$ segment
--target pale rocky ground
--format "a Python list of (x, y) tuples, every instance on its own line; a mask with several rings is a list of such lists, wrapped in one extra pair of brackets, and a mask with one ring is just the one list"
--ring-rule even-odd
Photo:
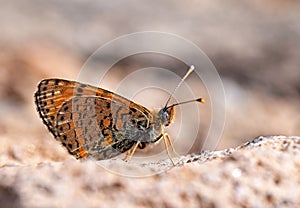
[[(59, 162), (51, 161), (40, 162), (35, 164), (23, 162), (18, 159), (18, 151), (0, 155), (0, 201), (2, 207), (300, 207), (300, 176), (299, 172), (300, 166), (300, 137), (268, 136), (270, 137), (259, 137), (238, 147), (217, 151), (206, 151), (199, 154), (188, 155), (175, 158), (178, 162), (176, 168), (172, 166), (169, 160), (161, 161), (154, 163), (138, 163), (130, 162), (131, 166), (121, 160), (113, 160), (107, 161), (111, 169), (118, 170), (118, 175), (106, 170), (93, 161), (80, 162), (69, 158)], [(125, 176), (130, 172), (141, 174), (138, 178)], [(150, 176), (144, 175), (145, 168), (149, 170)], [(157, 171), (169, 169), (158, 174)]]

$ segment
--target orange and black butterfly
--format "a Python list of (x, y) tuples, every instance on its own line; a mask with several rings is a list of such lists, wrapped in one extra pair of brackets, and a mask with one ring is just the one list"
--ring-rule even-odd
[(164, 130), (172, 121), (174, 117), (174, 107), (177, 105), (195, 101), (203, 103), (205, 99), (201, 98), (168, 106), (167, 105), (176, 89), (193, 70), (194, 66), (191, 66), (188, 72), (174, 91), (169, 98), (166, 105), (160, 111), (151, 111), (144, 107), (110, 91), (74, 81), (59, 79), (46, 79), (41, 81), (38, 85), (38, 89), (35, 94), (35, 101), (38, 113), (49, 130), (57, 140), (61, 142), (68, 152), (78, 158), (93, 158), (97, 160), (102, 160), (112, 158), (122, 153), (126, 153), (131, 157), (137, 148), (143, 148), (148, 144), (157, 142), (163, 138), (167, 153), (173, 164), (174, 164), (168, 150), (168, 142), (174, 153), (177, 154), (168, 135)]

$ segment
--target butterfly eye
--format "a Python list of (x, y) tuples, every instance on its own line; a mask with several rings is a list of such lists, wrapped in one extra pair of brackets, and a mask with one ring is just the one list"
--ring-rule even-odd
[(169, 118), (169, 113), (166, 111), (164, 111), (163, 114), (163, 118), (166, 122)]

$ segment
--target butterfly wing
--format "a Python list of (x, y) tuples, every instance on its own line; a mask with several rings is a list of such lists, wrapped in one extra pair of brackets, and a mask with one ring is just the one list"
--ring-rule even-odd
[(106, 90), (77, 82), (58, 79), (46, 79), (39, 83), (37, 92), (35, 94), (35, 100), (39, 114), (43, 121), (55, 138), (61, 141), (71, 154), (75, 155), (79, 158), (86, 157), (90, 155), (97, 159), (108, 159), (128, 150), (134, 145), (136, 141), (130, 139), (128, 133), (135, 128), (132, 123), (126, 121), (136, 121), (140, 120), (149, 121), (152, 115), (149, 110), (127, 99)]

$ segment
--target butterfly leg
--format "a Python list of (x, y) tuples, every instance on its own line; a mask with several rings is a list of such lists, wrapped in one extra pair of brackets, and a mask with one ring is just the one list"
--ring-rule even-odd
[(126, 161), (130, 161), (135, 152), (137, 148), (140, 144), (142, 142), (138, 141), (133, 147), (131, 150), (127, 151), (124, 159)]
[(165, 132), (164, 137), (166, 137), (172, 149), (172, 150), (177, 157), (181, 157), (180, 156), (176, 151), (171, 140), (169, 135), (166, 133)]
[(162, 136), (164, 143), (167, 154), (173, 165), (174, 166), (176, 166), (174, 161), (173, 161), (172, 157), (169, 152), (167, 141), (168, 139), (167, 138), (168, 134), (163, 134), (163, 138)]

